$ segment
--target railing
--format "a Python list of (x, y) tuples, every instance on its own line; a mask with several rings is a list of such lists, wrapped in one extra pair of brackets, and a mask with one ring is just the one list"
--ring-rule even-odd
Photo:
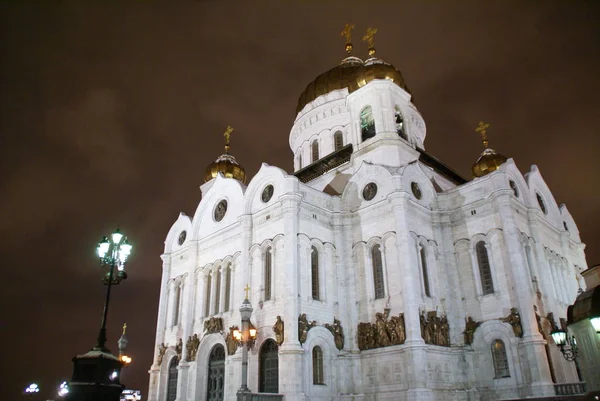
[(253, 393), (252, 396), (252, 401), (283, 401), (285, 395), (281, 394), (267, 393)]
[(571, 395), (584, 394), (587, 390), (586, 382), (578, 382), (576, 383), (566, 383), (554, 384), (555, 390), (556, 395)]

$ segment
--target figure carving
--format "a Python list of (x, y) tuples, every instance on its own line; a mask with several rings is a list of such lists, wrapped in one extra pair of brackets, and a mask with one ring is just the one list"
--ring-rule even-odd
[(200, 340), (197, 334), (194, 334), (194, 336), (190, 336), (187, 341), (186, 344), (186, 361), (195, 361), (197, 352), (200, 342)]
[(420, 316), (421, 330), (422, 337), (427, 344), (430, 344), (450, 347), (449, 328), (449, 324), (446, 315), (437, 316), (437, 311), (427, 311), (429, 312), (422, 311)]
[(334, 337), (334, 341), (338, 350), (342, 350), (344, 346), (344, 338), (343, 329), (339, 320), (335, 318), (334, 317), (334, 321), (332, 325), (328, 324), (323, 325), (331, 332)]
[(178, 364), (180, 360), (181, 361), (183, 349), (183, 342), (181, 338), (180, 338), (176, 344), (175, 348), (177, 357)]
[(501, 319), (501, 321), (508, 323), (512, 326), (514, 334), (517, 337), (522, 337), (523, 335), (523, 331), (522, 329), (520, 315), (516, 308), (512, 307), (511, 310), (510, 314), (506, 317)]
[(558, 326), (556, 323), (553, 312), (549, 312), (551, 313), (548, 313), (546, 319), (550, 322), (552, 330), (553, 331), (554, 331), (558, 330)]
[(303, 314), (299, 316), (298, 321), (298, 333), (299, 341), (301, 344), (305, 342), (307, 338), (308, 331), (313, 327), (316, 326), (316, 321), (311, 321), (310, 323), (308, 322), (306, 314)]
[(206, 334), (217, 333), (222, 333), (223, 329), (223, 326), (222, 319), (218, 317), (212, 317), (210, 318), (204, 322), (204, 330)]
[(235, 339), (233, 335), (234, 330), (239, 330), (237, 326), (233, 326), (229, 328), (229, 332), (227, 335), (225, 340), (227, 349), (228, 355), (234, 355), (236, 352), (238, 347), (241, 346), (241, 342)]
[(466, 320), (465, 327), (465, 331), (463, 332), (465, 344), (469, 345), (473, 343), (474, 335), (476, 329), (480, 326), (481, 322), (477, 322), (473, 320), (473, 318), (469, 316)]
[(277, 316), (276, 321), (273, 327), (273, 330), (275, 334), (277, 345), (281, 346), (284, 340), (284, 323), (281, 318), (281, 316)]
[(368, 323), (359, 323), (357, 336), (358, 338), (358, 346), (360, 350), (365, 350), (402, 344), (405, 342), (406, 336), (405, 331), (404, 316), (401, 314), (391, 317), (388, 321), (389, 309), (385, 309), (383, 313), (376, 313), (376, 321), (374, 324)]
[(162, 343), (158, 346), (157, 365), (161, 365), (165, 354), (167, 349), (167, 346), (163, 343)]

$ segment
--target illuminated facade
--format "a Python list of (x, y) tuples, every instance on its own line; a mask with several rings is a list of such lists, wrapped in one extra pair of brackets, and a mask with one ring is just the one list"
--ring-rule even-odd
[(166, 236), (154, 363), (150, 371), (149, 401), (234, 400), (241, 381), (241, 352), (228, 336), (231, 328), (240, 325), (239, 310), (247, 283), (254, 312), (250, 321), (259, 331), (249, 359), (249, 384), (251, 391), (282, 393), (286, 400), (487, 400), (554, 394), (553, 383), (578, 382), (576, 370), (548, 340), (553, 324), (558, 324), (584, 284), (580, 274), (587, 266), (576, 224), (564, 205), (558, 205), (536, 166), (523, 175), (513, 162), (487, 148), (473, 169), (476, 178), (467, 181), (425, 151), (426, 126), (399, 71), (376, 57), (373, 48), (367, 61), (349, 55), (340, 65), (316, 78), (301, 95), (289, 142), (294, 155), (294, 174), (264, 163), (257, 174), (245, 185), (245, 173), (228, 152), (209, 168), (200, 204), (192, 217), (181, 214)]

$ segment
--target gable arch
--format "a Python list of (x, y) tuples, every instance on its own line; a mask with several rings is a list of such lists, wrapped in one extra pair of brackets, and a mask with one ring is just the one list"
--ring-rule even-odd
[(547, 211), (547, 213), (541, 213), (554, 227), (561, 229), (562, 227), (562, 220), (558, 205), (550, 189), (541, 174), (537, 166), (533, 165), (530, 172), (526, 173), (526, 180), (529, 190), (530, 202), (529, 206), (538, 210), (540, 209), (537, 199), (537, 192), (541, 195)]
[[(164, 253), (169, 254), (182, 248), (186, 246), (189, 242), (192, 236), (191, 232), (192, 230), (192, 219), (188, 216), (185, 213), (181, 212), (176, 220), (171, 227), (166, 237), (164, 244)], [(185, 242), (180, 246), (178, 242), (179, 236), (184, 230), (187, 233)]]

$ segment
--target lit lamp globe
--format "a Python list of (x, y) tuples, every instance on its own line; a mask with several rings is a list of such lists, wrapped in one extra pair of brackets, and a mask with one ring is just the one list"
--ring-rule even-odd
[(35, 383), (31, 383), (25, 390), (25, 394), (29, 395), (29, 397), (31, 397), (36, 394), (40, 391), (39, 386)]
[(567, 334), (564, 330), (555, 330), (551, 332), (551, 335), (556, 345), (561, 347), (565, 345), (566, 344), (566, 340)]
[(596, 333), (600, 333), (600, 317), (592, 317), (591, 319), (590, 317), (590, 322), (596, 332)]

